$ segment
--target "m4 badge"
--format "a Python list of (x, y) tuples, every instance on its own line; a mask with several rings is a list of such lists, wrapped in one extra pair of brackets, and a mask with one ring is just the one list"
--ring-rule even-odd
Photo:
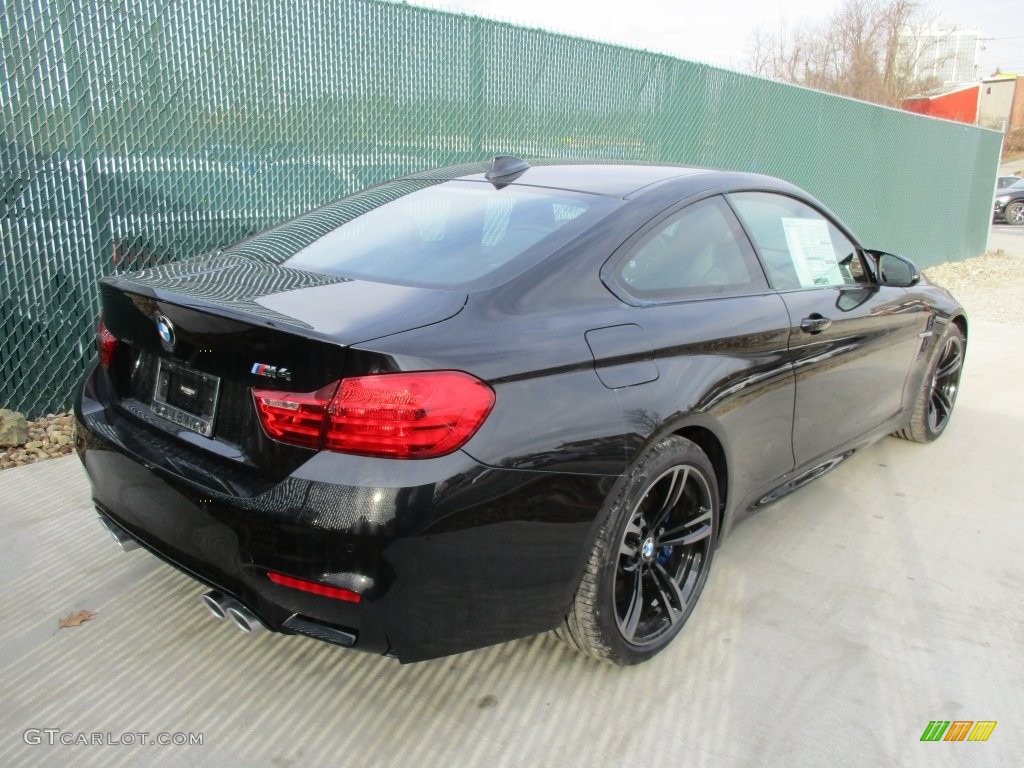
[(254, 363), (251, 369), (251, 374), (267, 378), (289, 381), (291, 381), (292, 377), (292, 373), (290, 369), (283, 367), (273, 366), (260, 363)]

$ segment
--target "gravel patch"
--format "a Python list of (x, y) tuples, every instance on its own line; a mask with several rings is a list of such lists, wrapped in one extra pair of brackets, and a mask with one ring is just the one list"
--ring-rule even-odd
[[(987, 254), (961, 261), (944, 263), (924, 270), (928, 279), (948, 289), (963, 304), (970, 318), (1008, 323), (1024, 324), (1024, 258), (999, 254)], [(32, 463), (73, 453), (73, 419), (69, 411), (43, 417), (29, 422), (29, 439), (24, 445), (0, 449), (0, 470)]]
[(991, 253), (961, 261), (944, 263), (923, 270), (929, 280), (948, 289), (967, 311), (969, 320), (983, 320), (1007, 323), (1024, 324), (1024, 257)]

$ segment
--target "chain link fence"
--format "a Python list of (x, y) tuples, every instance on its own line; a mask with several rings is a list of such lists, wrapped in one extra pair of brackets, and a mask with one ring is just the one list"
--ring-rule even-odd
[(493, 153), (570, 158), (637, 159), (750, 170), (781, 176), (806, 188), (832, 207), (871, 246), (907, 254), (925, 265), (981, 253), (985, 248), (1000, 134), (933, 120), (659, 55), (451, 14), (362, 0), (183, 0), (153, 3), (140, 0), (8, 0), (0, 5), (2, 105), (0, 244), (0, 405), (35, 416), (69, 406), (74, 384), (92, 358), (98, 279), (103, 275), (187, 258), (231, 242), (315, 206), (387, 178), (443, 164), (486, 159)]

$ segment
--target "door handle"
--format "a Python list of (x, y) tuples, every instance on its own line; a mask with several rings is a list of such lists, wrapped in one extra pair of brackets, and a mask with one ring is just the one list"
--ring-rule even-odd
[(811, 334), (818, 334), (830, 327), (832, 321), (828, 318), (823, 316), (818, 313), (813, 313), (801, 321), (800, 327), (803, 332)]

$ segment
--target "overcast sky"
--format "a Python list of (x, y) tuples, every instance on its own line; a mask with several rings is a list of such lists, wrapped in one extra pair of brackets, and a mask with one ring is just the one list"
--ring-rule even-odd
[[(689, 0), (522, 0), (410, 0), (412, 4), (486, 17), (596, 40), (622, 44), (745, 71), (755, 29), (777, 30), (783, 21), (788, 25), (826, 18), (842, 4), (839, 0)], [(981, 72), (986, 76), (999, 67), (1004, 72), (1024, 73), (1024, 15), (1015, 0), (944, 0), (923, 4), (943, 22), (964, 29), (978, 29), (985, 40), (981, 58)]]

